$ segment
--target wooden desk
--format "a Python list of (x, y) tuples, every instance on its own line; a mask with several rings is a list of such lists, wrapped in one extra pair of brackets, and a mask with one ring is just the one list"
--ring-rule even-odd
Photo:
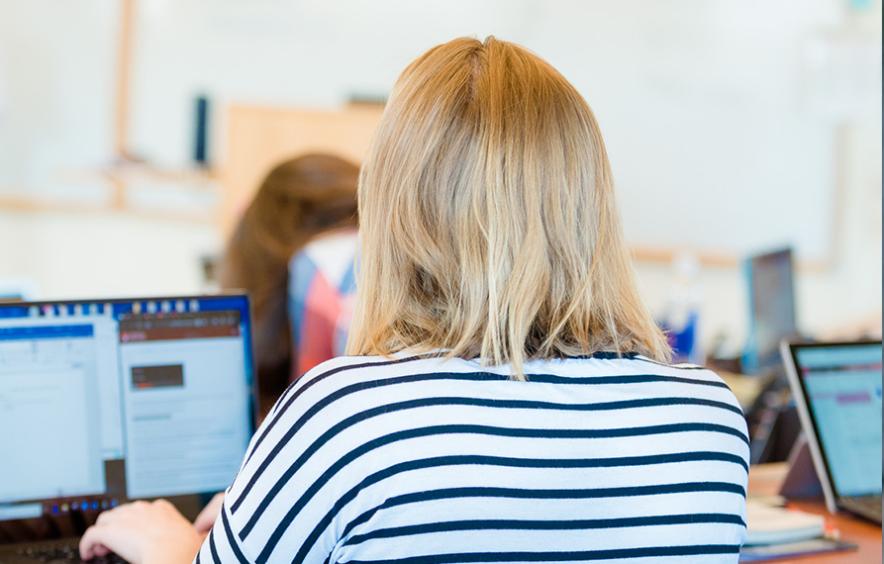
[[(848, 564), (852, 563), (873, 564), (882, 562), (882, 531), (877, 525), (854, 518), (847, 514), (828, 515), (824, 503), (820, 501), (810, 501), (790, 502), (787, 506), (811, 513), (826, 515), (828, 524), (839, 530), (842, 540), (858, 545), (858, 551), (841, 552), (776, 561), (779, 562), (794, 562), (810, 564), (823, 563), (831, 563)], [(788, 469), (785, 463), (754, 465), (750, 471), (749, 484), (749, 496), (769, 496), (777, 494)]]

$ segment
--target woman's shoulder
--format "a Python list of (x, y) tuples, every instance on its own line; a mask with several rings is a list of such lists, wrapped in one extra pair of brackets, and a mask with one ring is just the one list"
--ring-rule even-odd
[[(320, 363), (294, 383), (294, 387), (316, 386), (323, 382), (334, 387), (361, 383), (365, 385), (382, 380), (394, 382), (410, 381), (431, 383), (447, 375), (447, 379), (459, 380), (508, 381), (512, 378), (512, 368), (508, 365), (493, 365), (476, 358), (449, 357), (438, 351), (421, 353), (402, 352), (387, 356), (341, 356)], [(699, 365), (683, 363), (667, 363), (636, 354), (601, 353), (583, 356), (529, 360), (524, 367), (526, 382), (553, 384), (620, 382), (639, 383), (667, 382), (698, 385), (729, 390), (728, 386), (713, 370)]]
[(297, 397), (308, 395), (312, 396), (334, 394), (340, 395), (374, 387), (379, 380), (397, 379), (422, 373), (432, 372), (439, 369), (438, 354), (411, 354), (401, 353), (388, 356), (371, 355), (363, 356), (338, 356), (319, 363), (290, 384), (278, 400), (280, 404), (293, 401)]
[(706, 366), (687, 362), (667, 362), (655, 359), (639, 354), (629, 354), (623, 356), (621, 361), (622, 365), (630, 370), (649, 375), (652, 379), (656, 377), (667, 381), (679, 383), (694, 384), (705, 387), (717, 388), (723, 391), (730, 402), (741, 410), (740, 406), (729, 385), (715, 370)]
[(438, 365), (438, 354), (399, 353), (390, 355), (342, 355), (327, 360), (317, 365), (301, 377), (300, 381), (322, 380), (337, 374), (344, 374), (340, 379), (357, 378), (364, 381), (364, 376), (376, 373), (381, 369), (383, 374), (389, 374), (396, 371), (398, 367), (409, 368), (420, 367), (425, 368)]
[[(408, 352), (404, 351), (390, 355), (339, 356), (320, 363), (302, 376), (294, 385), (314, 380), (324, 380), (336, 374), (345, 374), (338, 379), (356, 378), (362, 381), (371, 376), (386, 377), (400, 373), (437, 371), (446, 373), (459, 372), (494, 375), (509, 379), (512, 371), (508, 365), (493, 365), (476, 358), (450, 357), (441, 352)], [(574, 376), (659, 376), (687, 380), (695, 380), (722, 387), (728, 387), (712, 369), (701, 365), (686, 363), (668, 363), (637, 354), (600, 352), (589, 355), (547, 359), (536, 359), (528, 361), (524, 368), (527, 380), (543, 381), (543, 375)]]

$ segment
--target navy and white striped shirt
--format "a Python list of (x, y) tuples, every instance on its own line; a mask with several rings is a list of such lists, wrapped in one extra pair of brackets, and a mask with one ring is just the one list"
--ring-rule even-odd
[(254, 437), (239, 474), (227, 493), (221, 514), (195, 561), (200, 562), (414, 563), (631, 561), (643, 557), (649, 562), (736, 562), (743, 537), (749, 450), (745, 419), (731, 391), (713, 372), (694, 366), (666, 366), (637, 355), (603, 355), (526, 363), (527, 382), (509, 380), (507, 367), (483, 367), (478, 361), (411, 356), (335, 358), (316, 367), (287, 389)]

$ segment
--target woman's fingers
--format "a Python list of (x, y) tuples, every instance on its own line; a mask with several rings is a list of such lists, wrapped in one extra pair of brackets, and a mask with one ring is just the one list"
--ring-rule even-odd
[(201, 540), (193, 526), (166, 499), (152, 502), (139, 501), (123, 505), (101, 514), (93, 527), (89, 528), (83, 536), (80, 543), (81, 558), (85, 560), (113, 552), (130, 562), (137, 564), (147, 561), (168, 563), (189, 562), (200, 547)]
[(220, 513), (224, 498), (224, 494), (220, 493), (215, 495), (212, 499), (200, 513), (194, 522), (194, 526), (199, 534), (207, 534), (212, 528), (216, 519)]
[(88, 560), (94, 557), (107, 555), (111, 551), (116, 552), (122, 556), (122, 552), (116, 545), (115, 528), (102, 525), (96, 525), (86, 530), (80, 541), (79, 547), (81, 559)]

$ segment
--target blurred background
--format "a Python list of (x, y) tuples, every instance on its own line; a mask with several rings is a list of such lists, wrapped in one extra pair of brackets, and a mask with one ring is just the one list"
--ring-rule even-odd
[(215, 288), (211, 266), (264, 175), (275, 163), (306, 151), (335, 152), (358, 162), (396, 76), (408, 62), (433, 45), (458, 36), (495, 36), (525, 45), (555, 65), (585, 96), (602, 127), (612, 161), (627, 238), (633, 248), (640, 285), (649, 306), (661, 320), (690, 304), (703, 345), (721, 355), (738, 354), (747, 339), (750, 311), (744, 260), (750, 255), (784, 247), (794, 249), (796, 316), (802, 331), (820, 336), (859, 334), (880, 326), (882, 285), (881, 0), (437, 0), (416, 2), (405, 0), (78, 0), (0, 0), (0, 295), (38, 299), (195, 293)]

